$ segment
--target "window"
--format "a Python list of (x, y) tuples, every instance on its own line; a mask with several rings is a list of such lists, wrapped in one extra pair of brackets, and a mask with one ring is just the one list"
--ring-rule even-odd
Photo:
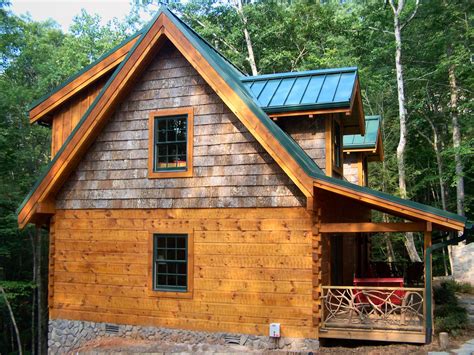
[(188, 291), (188, 234), (153, 234), (153, 290), (158, 291), (167, 291), (184, 292)]
[(193, 122), (193, 108), (189, 108), (170, 109), (155, 111), (150, 114), (149, 121), (150, 130), (149, 137), (149, 178), (170, 177), (187, 177), (192, 176), (192, 160)]
[(341, 168), (342, 160), (342, 154), (341, 133), (341, 129), (339, 123), (336, 121), (334, 121), (334, 134), (333, 141), (334, 163), (334, 167), (337, 168)]

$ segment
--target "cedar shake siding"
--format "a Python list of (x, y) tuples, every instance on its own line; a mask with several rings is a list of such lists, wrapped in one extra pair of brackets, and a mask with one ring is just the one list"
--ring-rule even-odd
[(357, 185), (361, 182), (359, 182), (358, 159), (358, 153), (354, 153), (350, 154), (344, 153), (344, 177), (350, 182)]
[(305, 151), (318, 165), (325, 172), (326, 160), (326, 145), (325, 120), (330, 119), (323, 116), (318, 116), (312, 120), (306, 117), (291, 117), (284, 119), (280, 119), (279, 126), (295, 140)]
[[(305, 197), (235, 116), (172, 44), (166, 43), (127, 98), (117, 110), (68, 181), (57, 196), (57, 209), (112, 208), (205, 208), (228, 207), (294, 207), (305, 206)], [(170, 178), (148, 179), (148, 119), (150, 112), (160, 109), (176, 108), (194, 106), (194, 176), (189, 178)]]

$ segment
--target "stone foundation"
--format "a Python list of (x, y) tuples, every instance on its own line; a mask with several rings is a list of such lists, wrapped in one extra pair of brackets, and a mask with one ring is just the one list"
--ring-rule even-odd
[(160, 343), (167, 343), (188, 344), (191, 352), (197, 344), (205, 345), (206, 351), (213, 352), (213, 346), (218, 350), (222, 351), (222, 346), (239, 346), (248, 351), (282, 350), (311, 352), (319, 349), (319, 341), (315, 339), (308, 339), (286, 338), (275, 339), (265, 336), (258, 336), (230, 333), (215, 333), (152, 327), (124, 325), (55, 319), (49, 321), (48, 349), (50, 354), (68, 353), (83, 346), (88, 342), (95, 339), (115, 337), (153, 341)]

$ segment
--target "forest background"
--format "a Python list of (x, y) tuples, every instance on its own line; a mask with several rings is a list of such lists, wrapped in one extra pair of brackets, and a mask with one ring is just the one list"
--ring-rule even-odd
[[(246, 73), (253, 74), (358, 66), (366, 115), (380, 114), (383, 118), (382, 132), (385, 149), (385, 162), (370, 164), (370, 187), (465, 215), (473, 221), (474, 136), (473, 107), (474, 78), (473, 33), (474, 2), (467, 0), (432, 0), (314, 1), (292, 0), (283, 1), (191, 0), (184, 3), (174, 2), (170, 6), (179, 16)], [(48, 233), (29, 227), (21, 231), (17, 227), (16, 210), (50, 159), (50, 129), (39, 125), (29, 125), (28, 110), (31, 103), (48, 92), (143, 26), (140, 13), (157, 11), (157, 1), (133, 1), (133, 11), (123, 20), (114, 20), (103, 26), (99, 17), (85, 12), (78, 14), (68, 32), (64, 33), (54, 21), (39, 22), (11, 13), (9, 1), (0, 0), (0, 290), (4, 290), (16, 320), (23, 351), (42, 353), (46, 347), (47, 310), (46, 303)], [(391, 261), (403, 263), (421, 256), (422, 236), (412, 236), (417, 256), (409, 253), (406, 236), (400, 235), (388, 239), (383, 236), (373, 239), (372, 259), (376, 261)], [(18, 351), (15, 327), (10, 318), (10, 312), (0, 293), (0, 348), (12, 352)], [(434, 255), (434, 275), (450, 274), (449, 251), (445, 250)], [(400, 68), (403, 72), (402, 82), (404, 103), (400, 104)], [(400, 154), (400, 136), (406, 140), (402, 158)], [(401, 160), (406, 188), (400, 181)], [(396, 43), (397, 19), (400, 41)]]

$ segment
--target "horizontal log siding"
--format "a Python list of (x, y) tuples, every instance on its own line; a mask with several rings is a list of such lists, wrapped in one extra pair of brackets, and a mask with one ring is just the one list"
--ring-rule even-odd
[[(207, 331), (219, 331), (267, 335), (270, 322), (281, 322), (282, 336), (317, 338), (317, 324), (313, 326), (312, 311), (312, 217), (303, 207), (297, 208), (206, 209), (102, 210), (57, 210), (52, 227), (53, 234), (50, 263), (55, 266), (50, 282), (50, 315), (52, 319), (66, 319), (168, 327)], [(151, 232), (170, 232), (179, 233), (193, 231), (194, 244), (193, 295), (191, 299), (164, 298), (151, 295), (147, 287), (149, 263), (149, 240)]]
[(303, 117), (295, 116), (297, 117), (292, 117), (280, 119), (278, 123), (305, 151), (317, 164), (321, 169), (325, 170), (326, 162), (326, 144), (325, 123), (325, 119), (329, 119), (322, 116), (317, 116), (314, 118)]
[(345, 153), (343, 155), (344, 161), (344, 165), (343, 169), (344, 173), (344, 178), (345, 178), (350, 182), (354, 184), (359, 185), (359, 169), (358, 162), (359, 156), (357, 156), (361, 153), (353, 153), (349, 154)]
[[(178, 51), (168, 43), (162, 50), (113, 117), (57, 197), (57, 207), (65, 209), (104, 208), (169, 208), (254, 207), (293, 207), (306, 205), (304, 196), (274, 161)], [(150, 112), (158, 109), (184, 107), (194, 106), (194, 176), (190, 178), (147, 179), (148, 139), (148, 116)]]

